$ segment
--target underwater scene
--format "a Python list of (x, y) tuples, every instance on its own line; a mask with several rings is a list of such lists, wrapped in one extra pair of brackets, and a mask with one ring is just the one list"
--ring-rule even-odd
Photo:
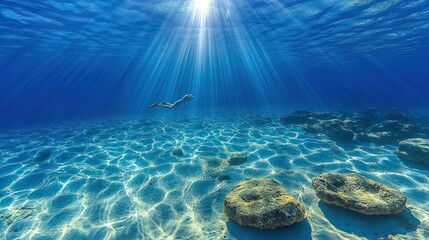
[(317, 240), (355, 239), (394, 240), (429, 240), (429, 1), (373, 0), (180, 0), (0, 0), (0, 239), (44, 240), (59, 239), (223, 239), (254, 240), (264, 239)]

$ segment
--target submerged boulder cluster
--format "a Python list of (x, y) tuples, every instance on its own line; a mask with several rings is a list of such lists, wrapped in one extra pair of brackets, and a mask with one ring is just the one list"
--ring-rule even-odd
[(324, 134), (334, 141), (345, 142), (359, 141), (362, 142), (371, 142), (379, 144), (396, 144), (401, 141), (414, 136), (418, 136), (423, 129), (426, 123), (413, 124), (412, 119), (403, 113), (398, 111), (394, 111), (386, 113), (372, 110), (368, 110), (358, 114), (334, 113), (313, 113), (308, 111), (300, 110), (291, 113), (280, 118), (280, 121), (284, 124), (297, 124), (302, 125), (304, 131), (315, 134)]
[(328, 120), (321, 120), (313, 124), (306, 124), (303, 129), (307, 131), (307, 132), (319, 134), (319, 133), (327, 135), (332, 140), (345, 142), (352, 141), (356, 138), (356, 134), (351, 130), (347, 122), (337, 119), (330, 119)]
[[(290, 225), (296, 222), (302, 221), (305, 217), (305, 209), (304, 205), (293, 197), (280, 183), (268, 178), (256, 178), (243, 181), (231, 189), (224, 199), (224, 210), (228, 217), (242, 225), (254, 227), (260, 229), (271, 229)], [(405, 208), (407, 199), (399, 191), (380, 183), (355, 173), (324, 173), (312, 179), (312, 185), (319, 199), (324, 202), (366, 215), (380, 215), (399, 214)]]
[[(287, 125), (300, 125), (305, 132), (313, 134), (323, 134), (333, 141), (349, 143), (368, 142), (379, 144), (398, 144), (398, 151), (395, 152), (398, 157), (404, 160), (429, 164), (429, 120), (422, 118), (412, 118), (401, 112), (397, 111), (385, 112), (370, 110), (358, 114), (334, 113), (321, 113), (305, 111), (296, 111), (280, 118), (280, 122)], [(226, 196), (224, 200), (224, 210), (228, 217), (242, 225), (250, 226), (260, 229), (269, 229), (286, 226), (304, 220), (306, 216), (304, 205), (293, 197), (280, 183), (268, 178), (256, 178), (243, 181), (234, 187)], [(312, 179), (311, 183), (320, 201), (366, 215), (388, 215), (401, 213), (406, 207), (407, 198), (398, 190), (363, 176), (356, 173), (322, 173)], [(231, 156), (228, 161), (231, 166), (247, 161), (243, 155)]]
[(359, 142), (369, 142), (377, 144), (388, 144), (399, 145), (399, 150), (395, 153), (403, 160), (418, 162), (429, 164), (429, 126), (429, 119), (420, 117), (411, 118), (404, 113), (396, 110), (387, 112), (378, 111), (371, 109), (358, 114), (336, 113), (315, 113), (302, 110), (293, 112), (280, 118), (280, 122), (284, 124), (296, 124), (301, 125), (303, 130), (308, 133), (325, 135), (333, 141), (346, 143)]

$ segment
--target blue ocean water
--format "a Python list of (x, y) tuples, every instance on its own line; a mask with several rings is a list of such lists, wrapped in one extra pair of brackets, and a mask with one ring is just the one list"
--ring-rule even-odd
[(280, 106), (293, 109), (301, 107), (309, 108), (371, 106), (397, 106), (425, 108), (429, 104), (428, 63), (429, 46), (428, 2), (424, 0), (411, 2), (399, 1), (279, 1), (235, 1), (219, 0), (157, 1), (118, 0), (98, 1), (42, 1), (32, 2), (5, 0), (1, 3), (0, 72), (1, 80), (0, 86), (2, 126), (20, 123), (45, 122), (122, 115), (149, 115), (144, 107), (154, 102), (164, 100), (173, 101), (189, 92), (198, 97), (192, 107), (194, 111), (205, 109), (216, 112), (218, 107), (239, 108)]
[[(424, 164), (405, 161), (396, 154), (399, 142), (408, 138), (429, 139), (429, 2), (425, 0), (411, 1), (389, 0), (313, 0), (168, 0), (164, 1), (144, 0), (41, 0), (35, 1), (1, 0), (0, 9), (0, 238), (5, 239), (374, 239), (396, 235), (410, 239), (429, 239), (429, 168)], [(307, 213), (304, 221), (280, 229), (264, 231), (242, 226), (228, 218), (223, 209), (223, 198), (240, 181), (256, 177), (270, 177), (281, 183), (293, 196), (305, 204)], [(320, 202), (311, 186), (311, 179), (322, 172), (355, 172), (400, 190), (407, 198), (407, 208), (398, 215), (380, 216), (365, 216)], [(353, 133), (353, 141), (343, 142), (327, 131), (311, 132), (308, 126), (342, 120), (340, 125)], [(306, 123), (285, 123), (282, 117), (300, 108), (314, 112)], [(165, 100), (173, 103), (190, 92), (195, 98), (172, 109), (146, 106)], [(236, 154), (246, 154), (246, 161), (230, 165), (227, 160)], [(375, 115), (366, 126), (363, 118)]]

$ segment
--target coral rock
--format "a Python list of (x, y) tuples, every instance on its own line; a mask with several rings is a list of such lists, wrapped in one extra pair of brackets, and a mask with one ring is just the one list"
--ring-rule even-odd
[(406, 198), (398, 191), (385, 185), (372, 180), (357, 174), (324, 173), (312, 179), (312, 183), (317, 195), (321, 201), (367, 215), (377, 215), (398, 214), (405, 208), (406, 202)]
[(272, 229), (279, 227), (290, 225), (296, 222), (302, 221), (305, 217), (305, 210), (303, 205), (292, 196), (277, 182), (268, 178), (256, 178), (250, 180), (242, 181), (227, 194), (224, 200), (224, 209), (229, 218), (237, 222), (242, 225), (252, 226), (261, 229)]
[(400, 142), (399, 145), (399, 149), (396, 153), (401, 159), (429, 164), (429, 141), (428, 139), (416, 138), (411, 138), (413, 139), (408, 139)]

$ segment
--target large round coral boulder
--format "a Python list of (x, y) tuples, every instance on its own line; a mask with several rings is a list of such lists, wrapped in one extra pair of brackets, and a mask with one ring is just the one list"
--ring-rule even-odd
[(405, 208), (406, 202), (406, 198), (398, 191), (392, 188), (357, 174), (333, 173), (324, 173), (312, 179), (312, 183), (317, 195), (321, 201), (338, 206), (367, 215), (377, 215), (398, 214)]
[(257, 178), (249, 180), (242, 181), (227, 194), (224, 200), (224, 209), (229, 218), (243, 225), (255, 227), (261, 229), (270, 229), (290, 225), (296, 222), (302, 221), (305, 217), (305, 210), (303, 205), (299, 202), (290, 194), (277, 182), (268, 178)]

